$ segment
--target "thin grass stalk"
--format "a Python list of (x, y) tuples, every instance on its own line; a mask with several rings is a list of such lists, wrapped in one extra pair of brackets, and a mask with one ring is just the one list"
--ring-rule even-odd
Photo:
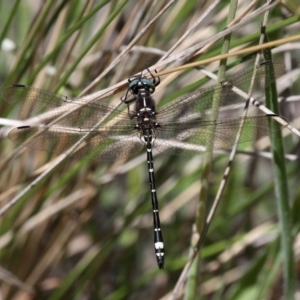
[(128, 2), (130, 0), (123, 0), (113, 11), (113, 12), (91, 40), (86, 46), (81, 53), (73, 63), (72, 65), (64, 74), (60, 79), (59, 83), (55, 89), (55, 92), (58, 92), (61, 87), (65, 85), (70, 76), (74, 71), (80, 62), (86, 55), (90, 50), (98, 41), (103, 34), (104, 34), (105, 30), (109, 25), (122, 11), (122, 10)]
[[(220, 200), (225, 188), (229, 175), (231, 172), (232, 164), (237, 150), (239, 138), (241, 131), (237, 134), (236, 142), (231, 152), (228, 163), (227, 168), (226, 168), (223, 176), (223, 180), (221, 181), (220, 185), (210, 212), (207, 218), (206, 225), (205, 233), (203, 234), (206, 234), (207, 230), (207, 228), (210, 224), (214, 215)], [(244, 113), (243, 111), (243, 116), (246, 116), (247, 114), (251, 98), (249, 96), (249, 98), (245, 104)], [(268, 16), (268, 12), (266, 12), (265, 15), (264, 20), (264, 24), (268, 23), (267, 22)], [(252, 93), (252, 84), (250, 84), (249, 89), (247, 92), (250, 96)], [(256, 58), (255, 66), (256, 65), (260, 62), (259, 61), (260, 55), (258, 54)], [(261, 44), (263, 41), (263, 36), (261, 36), (260, 41)], [(255, 70), (253, 74), (253, 80), (256, 75)], [(241, 122), (241, 129), (242, 131), (243, 123), (245, 122)]]
[[(166, 12), (169, 7), (173, 4), (174, 0), (170, 0), (161, 10), (151, 21), (147, 23), (147, 24), (131, 41), (121, 52), (110, 64), (103, 73), (98, 76), (94, 79), (92, 83), (81, 92), (80, 95), (84, 95), (86, 93), (96, 85), (113, 67), (115, 67), (117, 63), (121, 61), (121, 60), (128, 52), (145, 34), (154, 23), (156, 21)], [(123, 85), (128, 83), (127, 79), (126, 81), (123, 81)]]
[[(256, 299), (266, 299), (271, 296), (270, 295), (270, 290), (272, 290), (272, 286), (274, 286), (274, 282), (276, 282), (278, 274), (280, 270), (282, 262), (282, 259), (281, 254), (279, 250), (280, 246), (279, 245), (279, 238), (277, 238), (272, 244), (267, 247), (267, 256), (264, 267), (264, 272), (262, 272), (259, 276), (258, 281), (261, 277), (260, 283), (259, 290), (258, 290), (256, 295), (255, 296)], [(273, 263), (271, 268), (269, 262), (272, 261)]]
[[(279, 219), (279, 223), (283, 264), (283, 277), (285, 298), (288, 300), (294, 299), (296, 290), (295, 289), (296, 277), (294, 255), (293, 248), (292, 223), (291, 225), (292, 219), (291, 210), (289, 204), (289, 200), (288, 181), (285, 162), (283, 140), (281, 131), (276, 131), (274, 134), (270, 135), (271, 144), (271, 148), (273, 156), (275, 191)], [(275, 83), (266, 89), (266, 104), (274, 113), (279, 114), (278, 97)], [(272, 60), (272, 57), (270, 49), (265, 49), (264, 53), (266, 60)], [(275, 122), (274, 120), (270, 119), (270, 122)], [(265, 35), (266, 40), (268, 40), (266, 33)]]
[(72, 26), (60, 39), (58, 43), (50, 53), (42, 58), (38, 65), (29, 77), (28, 82), (30, 85), (34, 81), (36, 77), (45, 66), (61, 51), (64, 44), (67, 40), (71, 38), (74, 33), (78, 30), (81, 30), (84, 24), (89, 20), (104, 6), (111, 1), (109, 0), (104, 0), (98, 4)]
[(0, 35), (0, 45), (2, 45), (2, 43), (5, 37), (6, 37), (14, 17), (16, 15), (17, 11), (18, 8), (21, 0), (16, 0), (18, 1), (15, 1), (13, 8), (10, 13), (8, 19), (5, 23), (5, 25)]
[[(195, 224), (193, 226), (193, 234), (191, 244), (191, 250), (195, 249), (200, 238), (200, 237), (204, 232), (205, 221), (207, 213), (207, 204), (209, 192), (209, 178), (212, 162), (212, 148), (210, 148), (205, 156), (203, 171), (201, 178), (201, 188), (199, 197), (199, 201)], [(185, 299), (190, 300), (195, 299), (197, 292), (197, 286), (199, 278), (200, 256), (200, 250), (199, 254), (194, 261), (189, 272), (187, 284), (186, 288)], [(227, 20), (227, 24), (230, 24), (234, 19), (236, 14), (237, 6), (237, 0), (232, 0), (229, 6), (229, 10)], [(214, 96), (212, 109), (213, 113), (212, 116), (212, 120), (216, 120), (218, 116), (218, 112), (220, 103), (220, 99), (221, 95), (219, 93)], [(226, 68), (226, 60), (220, 61), (220, 65), (218, 73), (218, 82), (224, 80)], [(230, 46), (231, 34), (224, 37), (224, 40), (221, 53), (224, 54), (228, 53)], [(213, 142), (207, 142), (208, 148), (213, 147)], [(214, 140), (214, 137), (208, 137), (211, 138)]]
[(33, 43), (34, 38), (37, 34), (50, 11), (53, 6), (54, 1), (46, 1), (45, 6), (42, 10), (42, 12), (38, 17), (32, 28), (29, 33), (29, 34), (26, 38), (26, 39), (22, 44), (22, 46), (17, 56), (15, 61), (14, 66), (7, 79), (6, 80), (6, 84), (13, 82), (19, 77), (19, 73), (20, 65), (25, 65), (27, 59), (23, 59), (27, 56), (27, 53), (29, 49)]

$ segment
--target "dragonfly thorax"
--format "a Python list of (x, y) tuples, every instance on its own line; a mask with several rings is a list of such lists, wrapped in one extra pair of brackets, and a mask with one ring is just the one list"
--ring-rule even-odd
[(135, 110), (137, 114), (142, 114), (146, 113), (150, 115), (154, 112), (155, 114), (155, 103), (152, 97), (150, 92), (144, 89), (140, 89), (137, 94), (136, 96), (135, 105)]
[(138, 127), (141, 129), (148, 128), (154, 129), (158, 126), (156, 126), (157, 123), (155, 117), (155, 112), (149, 111), (142, 111), (138, 113), (136, 115)]

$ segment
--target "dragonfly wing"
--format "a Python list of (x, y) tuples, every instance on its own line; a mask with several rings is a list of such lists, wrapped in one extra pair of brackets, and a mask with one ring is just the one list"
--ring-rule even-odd
[(231, 149), (237, 142), (237, 136), (241, 126), (243, 125), (241, 135), (238, 143), (242, 143), (256, 140), (262, 137), (267, 136), (276, 131), (280, 130), (285, 127), (274, 121), (268, 123), (272, 117), (267, 115), (259, 115), (261, 116), (245, 117), (212, 121), (208, 121), (196, 120), (192, 122), (177, 124), (168, 124), (159, 128), (154, 143), (154, 147), (160, 152), (176, 155), (189, 155), (202, 154), (210, 150), (216, 150)]
[(110, 106), (95, 100), (85, 99), (76, 99), (58, 95), (39, 89), (22, 85), (13, 85), (5, 87), (1, 90), (0, 95), (4, 100), (13, 105), (19, 106), (24, 119), (28, 119), (32, 116), (38, 116), (39, 122), (37, 123), (49, 124), (51, 121), (57, 125), (67, 126), (86, 127), (91, 128), (98, 122), (109, 114), (109, 121), (117, 116), (119, 120), (128, 120), (128, 113), (123, 111), (118, 110)]
[[(280, 130), (281, 126), (274, 123), (270, 130), (268, 124), (269, 117), (264, 115), (255, 117), (228, 119), (230, 114), (229, 110), (240, 106), (246, 102), (249, 86), (252, 86), (251, 96), (255, 97), (264, 92), (265, 88), (275, 81), (278, 76), (283, 73), (285, 68), (283, 63), (279, 62), (266, 62), (256, 67), (240, 73), (225, 81), (207, 88), (201, 89), (196, 91), (162, 107), (157, 112), (157, 121), (161, 126), (157, 130), (154, 146), (158, 151), (171, 154), (181, 155), (202, 154), (210, 149), (214, 150), (229, 149), (236, 143), (236, 136), (243, 120), (244, 124), (240, 143), (255, 140), (260, 137), (268, 135), (272, 131)], [(215, 110), (213, 105), (215, 97), (219, 99), (219, 106), (218, 111), (213, 111)]]
[(98, 129), (92, 129), (70, 128), (55, 126), (23, 126), (12, 129), (9, 133), (8, 136), (12, 141), (22, 146), (38, 150), (53, 152), (60, 154), (64, 153), (81, 140), (84, 136), (88, 134), (87, 138), (79, 144), (77, 148), (71, 153), (68, 155), (71, 156), (86, 159), (93, 159), (101, 161), (112, 161), (126, 158), (137, 153), (143, 148), (143, 144), (135, 131), (133, 131), (132, 126), (115, 126), (111, 128), (105, 127), (101, 127)]
[(134, 129), (135, 121), (130, 119), (127, 112), (121, 111), (95, 100), (83, 99), (73, 99), (68, 97), (56, 95), (47, 91), (22, 85), (13, 85), (3, 88), (0, 93), (1, 97), (11, 104), (19, 106), (25, 118), (32, 116), (38, 116), (38, 125), (22, 126), (14, 129), (9, 132), (9, 138), (14, 142), (20, 145), (38, 150), (60, 153), (64, 153), (83, 138), (87, 134), (88, 136), (70, 156), (74, 156), (86, 159), (106, 160), (109, 161), (125, 158), (138, 152), (143, 148), (143, 145)]
[(254, 98), (264, 93), (265, 88), (274, 82), (278, 76), (284, 73), (285, 67), (283, 63), (270, 61), (240, 73), (222, 82), (206, 88), (197, 90), (169, 104), (167, 104), (157, 111), (158, 122), (171, 122), (171, 121), (189, 118), (202, 118), (202, 120), (209, 120), (214, 112), (213, 105), (215, 97), (220, 99), (219, 108), (220, 112), (239, 107), (243, 108), (242, 104), (246, 103), (249, 86), (252, 85), (253, 87), (251, 94)]

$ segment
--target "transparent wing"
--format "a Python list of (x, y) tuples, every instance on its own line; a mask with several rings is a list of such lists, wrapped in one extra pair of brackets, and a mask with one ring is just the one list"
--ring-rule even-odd
[[(89, 136), (72, 155), (77, 157), (90, 158), (101, 160), (114, 160), (132, 155), (143, 149), (143, 142), (139, 139), (140, 134), (133, 128), (137, 121), (129, 118), (128, 113), (98, 102), (83, 99), (79, 100), (53, 94), (43, 90), (19, 85), (5, 87), (1, 92), (1, 96), (9, 103), (19, 105), (26, 116), (37, 115), (43, 125), (25, 126), (13, 129), (8, 135), (12, 141), (30, 148), (63, 153), (89, 132)], [(241, 73), (221, 83), (205, 89), (198, 90), (173, 102), (162, 107), (157, 113), (157, 121), (161, 127), (157, 128), (154, 133), (155, 138), (154, 147), (159, 151), (171, 154), (200, 154), (207, 151), (209, 145), (214, 150), (231, 148), (234, 143), (242, 118), (226, 119), (226, 111), (245, 101), (245, 96), (255, 73), (252, 95), (256, 96), (274, 81), (278, 75), (284, 72), (284, 65), (279, 62), (268, 62)], [(267, 117), (262, 116), (244, 118), (244, 129), (240, 142), (250, 141), (280, 129), (276, 124), (269, 130)], [(213, 109), (212, 105), (215, 94), (220, 97), (220, 110), (218, 120), (211, 120)], [(241, 93), (237, 93), (233, 90), (233, 86), (241, 90)], [(100, 122), (104, 118), (105, 122)]]
[(56, 125), (84, 128), (91, 128), (107, 115), (110, 114), (109, 120), (117, 118), (116, 122), (121, 121), (130, 123), (127, 112), (121, 111), (95, 100), (92, 101), (87, 99), (78, 99), (57, 95), (37, 88), (20, 85), (13, 85), (5, 87), (1, 90), (0, 95), (5, 101), (12, 105), (18, 106), (26, 119), (32, 116), (36, 117), (36, 115), (43, 124), (48, 124), (54, 120)]
[[(206, 152), (210, 149), (214, 150), (231, 149), (234, 144), (236, 144), (236, 138), (242, 123), (244, 122), (241, 136), (238, 143), (241, 143), (256, 140), (262, 137), (267, 136), (283, 128), (284, 127), (275, 121), (269, 122), (274, 117), (266, 115), (259, 115), (261, 116), (245, 117), (212, 121), (206, 121), (196, 120), (192, 122), (184, 123), (168, 123), (167, 126), (163, 126), (159, 128), (154, 143), (154, 147), (160, 152), (175, 155), (189, 155), (202, 154)], [(177, 129), (179, 125), (180, 130)]]
[[(59, 154), (64, 153), (74, 145), (88, 133), (89, 134), (86, 140), (84, 140), (70, 156), (87, 159), (93, 159), (101, 161), (112, 161), (125, 158), (140, 152), (144, 145), (140, 139), (138, 133), (131, 128), (124, 126), (117, 127), (117, 126), (110, 128), (102, 127), (97, 130), (60, 127), (56, 126), (24, 126), (12, 129), (9, 133), (8, 137), (14, 142), (25, 147), (43, 151), (55, 152)], [(127, 135), (130, 131), (131, 135)]]
[[(206, 88), (197, 90), (189, 94), (184, 96), (177, 100), (165, 105), (157, 111), (157, 117), (158, 123), (163, 123), (172, 122), (175, 120), (180, 120), (188, 122), (193, 118), (196, 119), (209, 120), (213, 112), (213, 101), (214, 97), (220, 97), (220, 102), (219, 111), (223, 112), (238, 106), (246, 101), (250, 85), (253, 79), (253, 87), (251, 96), (255, 98), (264, 93), (264, 89), (275, 81), (277, 77), (285, 72), (285, 67), (283, 63), (279, 62), (274, 62), (268, 61), (256, 67), (251, 68), (234, 76), (222, 82)], [(233, 87), (236, 88), (243, 92), (236, 93)]]
[[(171, 154), (184, 155), (200, 154), (206, 152), (209, 146), (214, 150), (229, 149), (234, 145), (236, 136), (243, 118), (228, 119), (228, 110), (236, 107), (246, 102), (249, 87), (252, 82), (252, 94), (253, 98), (263, 93), (266, 87), (273, 83), (280, 74), (284, 73), (285, 68), (283, 63), (279, 62), (267, 62), (243, 72), (242, 72), (223, 82), (204, 89), (196, 90), (196, 91), (162, 107), (157, 113), (157, 122), (162, 126), (157, 129), (154, 146), (158, 151)], [(240, 143), (254, 140), (260, 137), (267, 136), (272, 132), (281, 129), (280, 125), (272, 124), (269, 130), (268, 117), (262, 115), (254, 117), (245, 117), (243, 132)], [(220, 98), (220, 106), (218, 112), (218, 120), (212, 120), (213, 108), (213, 101), (215, 96)], [(236, 94), (236, 89), (240, 90)]]
[[(9, 132), (8, 138), (20, 145), (38, 150), (60, 153), (64, 153), (88, 133), (88, 138), (70, 155), (82, 158), (111, 161), (125, 158), (138, 152), (143, 148), (144, 144), (140, 139), (138, 133), (134, 128), (136, 121), (129, 118), (128, 113), (98, 102), (81, 99), (79, 100), (57, 95), (37, 88), (20, 85), (12, 85), (1, 90), (1, 97), (9, 103), (20, 107), (22, 113), (27, 116), (37, 116), (40, 121), (38, 125), (23, 126), (15, 128)], [(102, 124), (101, 119), (105, 119)], [(51, 126), (45, 125), (51, 123)]]

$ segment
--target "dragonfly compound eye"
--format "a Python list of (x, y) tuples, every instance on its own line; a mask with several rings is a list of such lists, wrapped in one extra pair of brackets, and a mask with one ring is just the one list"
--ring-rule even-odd
[(139, 90), (145, 90), (151, 93), (152, 94), (155, 90), (155, 84), (150, 80), (146, 78), (140, 78), (136, 79), (131, 82), (130, 81), (129, 87), (130, 91), (134, 94), (138, 94)]

